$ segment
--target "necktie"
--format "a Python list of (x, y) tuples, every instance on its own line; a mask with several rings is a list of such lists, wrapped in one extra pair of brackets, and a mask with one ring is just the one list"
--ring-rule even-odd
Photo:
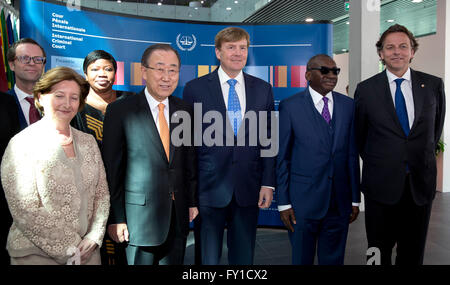
[(330, 100), (326, 97), (323, 97), (324, 105), (323, 109), (322, 110), (322, 116), (328, 124), (330, 123), (331, 119), (331, 117), (328, 106), (328, 100)]
[(160, 135), (161, 140), (168, 160), (169, 160), (170, 139), (169, 129), (164, 114), (164, 110), (165, 106), (163, 103), (159, 103), (158, 106), (159, 110), (158, 119)]
[(401, 86), (402, 82), (406, 79), (400, 78), (399, 78), (395, 80), (396, 84), (395, 98), (395, 102), (396, 112), (401, 125), (404, 132), (406, 136), (408, 136), (410, 130), (408, 116), (404, 96), (401, 90)]
[(25, 101), (26, 100), (30, 103), (29, 112), (29, 121), (30, 125), (40, 120), (41, 118), (40, 114), (36, 107), (35, 108), (34, 99), (30, 97), (25, 97)]
[(240, 102), (238, 96), (236, 92), (235, 87), (237, 80), (233, 79), (230, 79), (226, 82), (230, 85), (228, 97), (228, 115), (235, 135), (236, 137), (241, 123), (241, 111)]

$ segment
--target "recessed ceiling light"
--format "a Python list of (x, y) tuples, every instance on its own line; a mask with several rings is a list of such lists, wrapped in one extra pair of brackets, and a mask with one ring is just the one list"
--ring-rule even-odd
[(348, 25), (351, 23), (348, 21), (345, 23)]
[(413, 3), (419, 3), (423, 2), (423, 0), (412, 0)]
[(233, 2), (236, 4), (240, 3), (236, 0), (236, 1)]
[(306, 18), (305, 21), (308, 22), (312, 22), (315, 20), (312, 18)]
[(163, 4), (160, 2), (158, 2), (158, 6), (161, 6)]
[(231, 7), (227, 7), (226, 10), (228, 10), (228, 11), (232, 9)]
[(121, 0), (117, 0), (117, 3), (121, 4), (119, 3), (123, 2)]
[(386, 21), (386, 22), (391, 23), (395, 22), (395, 20), (393, 19), (389, 19), (387, 20)]

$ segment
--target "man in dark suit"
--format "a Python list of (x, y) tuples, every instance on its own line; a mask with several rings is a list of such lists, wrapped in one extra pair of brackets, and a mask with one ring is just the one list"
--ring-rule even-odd
[(25, 38), (16, 42), (8, 49), (7, 56), (8, 63), (15, 76), (15, 86), (7, 92), (12, 95), (16, 102), (18, 109), (18, 117), (21, 130), (40, 119), (40, 114), (34, 105), (33, 92), (34, 86), (43, 73), (46, 61), (46, 55), (44, 50), (37, 42), (30, 38)]
[(391, 264), (392, 250), (396, 243), (397, 247), (396, 264), (422, 264), (431, 209), (436, 189), (436, 168), (435, 151), (442, 132), (445, 113), (445, 94), (442, 80), (434, 76), (413, 70), (408, 67), (419, 46), (411, 32), (401, 25), (394, 25), (384, 32), (377, 44), (378, 54), (385, 65), (386, 70), (358, 84), (355, 93), (355, 119), (357, 143), (363, 162), (361, 189), (365, 195), (366, 212), (365, 217), (368, 246), (378, 248), (381, 253), (381, 264)]
[(108, 233), (115, 242), (128, 242), (126, 253), (129, 265), (176, 264), (183, 264), (187, 236), (189, 231), (189, 222), (193, 220), (198, 213), (196, 195), (197, 179), (194, 147), (190, 143), (176, 147), (170, 139), (171, 132), (180, 124), (172, 120), (184, 114), (193, 115), (190, 105), (171, 95), (178, 85), (180, 62), (179, 54), (170, 45), (156, 44), (147, 48), (142, 57), (141, 62), (143, 77), (146, 81), (146, 88), (137, 95), (109, 104), (105, 116), (102, 151), (111, 197), (111, 211), (108, 229)]
[[(242, 72), (247, 60), (249, 41), (249, 34), (241, 28), (229, 27), (219, 32), (215, 39), (215, 52), (221, 66), (212, 73), (188, 82), (184, 89), (183, 99), (195, 105), (195, 116), (203, 118), (213, 113), (219, 115), (220, 119), (208, 124), (204, 118), (202, 126), (195, 134), (200, 139), (209, 133), (213, 142), (202, 142), (197, 145), (199, 180), (198, 188), (200, 220), (199, 228), (201, 244), (201, 264), (218, 264), (221, 257), (224, 230), (227, 226), (228, 263), (233, 264), (253, 264), (257, 221), (259, 208), (268, 208), (271, 203), (275, 184), (274, 157), (261, 157), (263, 147), (259, 142), (254, 145), (249, 144), (249, 120), (242, 120), (247, 112), (270, 112), (274, 110), (273, 96), (271, 86), (266, 82)], [(270, 135), (270, 121), (263, 122), (258, 120), (253, 128), (258, 130), (262, 123), (267, 123), (266, 129)], [(207, 130), (220, 126), (220, 131), (216, 131), (212, 134)], [(238, 137), (246, 141), (242, 146), (237, 145)]]
[(339, 71), (334, 60), (327, 55), (321, 54), (313, 57), (308, 62), (305, 76), (310, 85), (306, 90), (282, 101), (279, 106), (280, 124), (280, 149), (277, 161), (277, 175), (278, 205), (281, 219), (288, 229), (292, 248), (292, 262), (296, 265), (312, 265), (317, 251), (319, 265), (343, 265), (349, 224), (355, 220), (359, 212), (360, 195), (359, 188), (359, 161), (354, 134), (354, 106), (352, 98), (332, 91), (336, 85)]
[[(19, 124), (17, 107), (14, 98), (7, 93), (0, 92), (0, 162), (6, 148), (11, 138), (20, 131), (20, 126)], [(6, 248), (6, 242), (10, 227), (12, 223), (12, 218), (9, 210), (2, 186), (0, 180), (0, 201), (1, 213), (0, 244), (0, 251), (1, 257), (0, 261), (2, 265), (10, 265), (10, 258)]]

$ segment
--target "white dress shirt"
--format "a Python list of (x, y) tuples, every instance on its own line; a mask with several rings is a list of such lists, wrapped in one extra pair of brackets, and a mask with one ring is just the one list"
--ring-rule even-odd
[[(322, 114), (322, 111), (324, 107), (324, 103), (323, 96), (319, 93), (309, 86), (309, 91), (310, 93), (315, 107), (319, 113), (320, 114)], [(332, 93), (331, 91), (324, 96), (328, 98), (328, 107), (330, 115), (331, 120), (332, 119), (333, 113), (333, 108), (334, 106)]]
[[(246, 101), (245, 82), (242, 70), (241, 70), (238, 75), (234, 78), (237, 82), (235, 86), (235, 90), (238, 96), (240, 104), (241, 110), (241, 118), (244, 118), (245, 114), (246, 106)], [(224, 71), (221, 66), (219, 66), (218, 75), (226, 109), (228, 110), (228, 102), (229, 92), (230, 86), (227, 81), (231, 78)], [(269, 186), (260, 186), (265, 188), (275, 189), (275, 187)]]
[[(317, 111), (321, 114), (324, 107), (324, 103), (323, 96), (319, 93), (309, 86), (309, 91), (311, 95), (313, 102), (314, 105)], [(331, 91), (324, 96), (329, 99), (328, 102), (328, 107), (331, 119), (333, 115), (334, 103), (332, 93)], [(280, 212), (292, 208), (292, 207), (291, 203), (287, 205), (278, 205), (278, 209)], [(352, 203), (352, 206), (358, 206), (361, 204), (359, 203)]]
[(158, 133), (160, 133), (159, 122), (159, 110), (158, 105), (162, 103), (165, 105), (164, 112), (164, 116), (166, 120), (167, 124), (168, 127), (169, 125), (169, 129), (170, 131), (169, 116), (169, 103), (168, 98), (164, 99), (162, 102), (158, 102), (155, 98), (151, 96), (146, 87), (144, 92), (148, 103), (155, 123), (158, 131)]
[(16, 94), (21, 107), (23, 113), (27, 123), (27, 125), (30, 125), (29, 112), (30, 104), (25, 98), (27, 97), (34, 98), (32, 94), (29, 94), (23, 91), (16, 86), (18, 85), (14, 85), (14, 90)]
[(412, 91), (412, 85), (410, 68), (409, 68), (402, 77), (398, 77), (392, 73), (387, 69), (386, 70), (392, 98), (395, 108), (395, 99), (396, 83), (394, 80), (401, 78), (405, 79), (401, 84), (401, 89), (404, 96), (408, 116), (409, 124), (410, 129), (411, 129), (415, 118), (414, 103)]
[[(236, 92), (238, 96), (241, 108), (241, 118), (244, 118), (244, 116), (246, 108), (246, 102), (245, 83), (243, 74), (242, 69), (234, 79), (238, 80), (235, 86), (235, 88)], [(229, 92), (230, 86), (227, 81), (231, 79), (223, 70), (220, 65), (218, 70), (218, 74), (221, 88), (226, 108), (228, 111), (228, 102)]]

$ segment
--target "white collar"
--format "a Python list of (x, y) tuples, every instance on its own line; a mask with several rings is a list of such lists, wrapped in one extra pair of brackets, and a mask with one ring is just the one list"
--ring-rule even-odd
[(23, 91), (19, 88), (18, 87), (17, 85), (14, 85), (14, 90), (16, 94), (19, 101), (23, 100), (27, 97), (31, 97), (32, 99), (33, 95), (31, 94), (29, 94)]
[(167, 108), (169, 103), (168, 101), (168, 97), (161, 102), (157, 101), (153, 96), (151, 96), (146, 86), (144, 93), (145, 92), (146, 97), (149, 104), (151, 110), (158, 108), (159, 103), (163, 103), (165, 106), (165, 108)]
[(394, 74), (387, 69), (386, 68), (386, 73), (388, 78), (388, 82), (391, 83), (395, 80), (399, 78), (401, 78), (405, 79), (405, 80), (410, 82), (411, 80), (411, 71), (409, 67), (406, 72), (402, 75), (404, 76), (399, 77)]
[[(221, 65), (218, 70), (218, 74), (220, 83), (222, 85), (226, 83), (227, 83), (228, 80), (232, 78), (228, 76), (222, 68)], [(243, 85), (244, 83), (244, 79), (242, 69), (237, 76), (233, 79), (236, 79), (239, 84)]]
[[(309, 86), (309, 91), (313, 100), (314, 104), (315, 105), (316, 105), (322, 100), (324, 96), (323, 96), (312, 88), (313, 87)], [(332, 91), (328, 92), (325, 97), (327, 97), (332, 104), (333, 100)]]

